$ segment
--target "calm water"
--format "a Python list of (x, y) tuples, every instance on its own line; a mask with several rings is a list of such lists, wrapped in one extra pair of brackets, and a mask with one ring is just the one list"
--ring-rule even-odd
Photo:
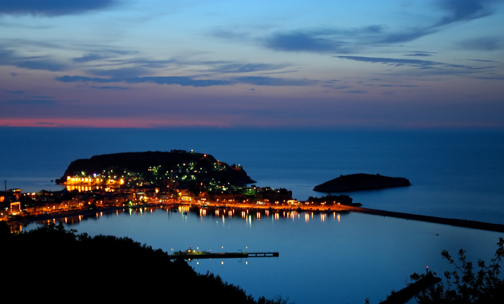
[[(280, 295), (298, 304), (319, 303), (364, 303), (367, 297), (375, 304), (384, 299), (392, 290), (399, 290), (405, 287), (410, 274), (414, 272), (424, 273), (426, 266), (439, 274), (451, 269), (441, 257), (441, 251), (447, 248), (454, 256), (461, 247), (467, 249), (468, 257), (475, 261), (480, 258), (488, 261), (494, 254), (498, 237), (504, 237), (503, 233), (487, 232), (434, 224), (361, 214), (339, 214), (295, 213), (293, 217), (279, 213), (277, 220), (273, 213), (261, 212), (259, 219), (255, 211), (243, 220), (239, 211), (232, 216), (220, 209), (218, 216), (209, 209), (204, 217), (197, 210), (186, 215), (162, 210), (138, 210), (129, 212), (123, 212), (94, 216), (68, 227), (91, 235), (106, 234), (131, 237), (135, 240), (169, 252), (173, 249), (178, 251), (190, 248), (218, 252), (236, 252), (240, 250), (252, 252), (279, 251), (279, 258), (219, 259), (193, 261), (189, 264), (200, 273), (212, 272), (221, 276), (224, 280), (239, 286), (255, 297), (263, 295), (270, 298)], [(141, 267), (141, 261), (133, 261), (131, 267)], [(33, 223), (28, 229), (35, 228)]]
[(293, 131), (194, 129), (127, 130), (104, 129), (60, 129), (10, 128), (0, 127), (0, 181), (7, 180), (9, 188), (21, 187), (23, 191), (38, 191), (42, 189), (61, 189), (50, 181), (62, 176), (72, 160), (108, 153), (184, 149), (211, 154), (220, 160), (232, 164), (241, 164), (252, 179), (256, 180), (259, 186), (283, 187), (292, 190), (294, 197), (301, 200), (326, 194), (311, 191), (314, 186), (343, 174), (367, 173), (409, 178), (411, 187), (349, 193), (353, 199), (367, 207), (429, 215), (476, 220), (504, 224), (504, 132), (434, 131)]
[[(9, 188), (20, 187), (24, 191), (37, 191), (41, 189), (60, 189), (49, 181), (62, 176), (70, 161), (108, 153), (184, 149), (210, 154), (230, 164), (241, 164), (258, 186), (284, 187), (293, 191), (293, 197), (300, 199), (323, 195), (310, 190), (316, 185), (343, 174), (368, 173), (409, 178), (412, 187), (348, 193), (366, 207), (446, 217), (462, 218), (504, 224), (504, 132), (428, 131), (294, 131), (195, 129), (145, 130), (0, 128), (0, 181), (7, 180)], [(211, 249), (224, 246), (225, 250), (235, 251), (249, 247), (249, 251), (280, 251), (280, 258), (236, 260), (192, 262), (192, 266), (203, 274), (208, 270), (222, 276), (224, 280), (239, 285), (252, 295), (272, 297), (278, 294), (299, 304), (320, 302), (343, 303), (363, 303), (367, 296), (376, 304), (391, 291), (402, 289), (411, 272), (423, 272), (427, 266), (441, 274), (447, 267), (439, 252), (447, 248), (453, 255), (463, 247), (471, 258), (489, 259), (495, 251), (498, 238), (503, 234), (361, 214), (342, 214), (339, 219), (331, 214), (323, 222), (319, 214), (301, 215), (293, 220), (262, 215), (260, 220), (247, 221), (237, 217), (201, 217), (197, 214), (170, 214), (163, 210), (150, 213), (113, 215), (99, 220), (87, 220), (72, 228), (92, 234), (110, 234), (129, 237), (157, 248), (183, 250), (190, 246)]]

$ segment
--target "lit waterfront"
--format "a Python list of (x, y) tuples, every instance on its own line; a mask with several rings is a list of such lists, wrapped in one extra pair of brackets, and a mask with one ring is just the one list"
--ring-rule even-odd
[[(453, 218), (468, 219), (503, 224), (502, 197), (503, 135), (428, 132), (380, 133), (336, 132), (296, 134), (295, 139), (286, 132), (257, 131), (251, 132), (224, 132), (223, 140), (216, 145), (214, 131), (200, 130), (196, 133), (180, 130), (173, 132), (154, 130), (129, 132), (130, 137), (125, 137), (123, 132), (108, 130), (73, 130), (67, 134), (63, 130), (31, 130), (3, 132), (4, 141), (11, 143), (2, 147), (2, 180), (9, 180), (10, 185), (32, 192), (42, 189), (61, 189), (48, 181), (60, 175), (72, 160), (115, 151), (138, 151), (139, 146), (162, 150), (173, 147), (188, 147), (218, 155), (222, 159), (244, 164), (248, 173), (262, 185), (291, 188), (295, 197), (302, 199), (317, 195), (312, 190), (314, 185), (339, 175), (359, 172), (380, 173), (408, 177), (412, 182), (412, 187), (350, 193), (351, 197), (365, 207)], [(462, 248), (467, 250), (468, 258), (475, 262), (479, 259), (489, 260), (495, 251), (497, 239), (504, 234), (380, 216), (354, 213), (325, 213), (325, 222), (321, 221), (321, 213), (300, 212), (294, 217), (283, 217), (283, 213), (261, 212), (261, 218), (257, 221), (257, 211), (248, 212), (253, 221), (247, 221), (236, 208), (232, 218), (226, 208), (225, 222), (210, 207), (205, 217), (195, 213), (171, 212), (160, 209), (119, 208), (110, 212), (92, 211), (67, 227), (93, 235), (102, 234), (131, 237), (135, 240), (168, 252), (172, 249), (183, 250), (192, 246), (207, 250), (237, 251), (246, 247), (255, 251), (280, 251), (279, 259), (225, 260), (203, 260), (189, 263), (200, 273), (211, 271), (230, 283), (238, 285), (255, 296), (273, 297), (279, 294), (298, 304), (320, 302), (347, 303), (363, 303), (366, 297), (376, 304), (393, 290), (402, 289), (411, 272), (424, 272), (426, 266), (439, 274), (450, 269), (441, 257), (441, 251), (446, 248), (452, 255)], [(28, 224), (23, 230), (33, 229), (37, 224)], [(52, 149), (30, 149), (33, 145)], [(32, 142), (17, 140), (29, 136)], [(132, 258), (131, 268), (139, 264)], [(116, 139), (112, 150), (109, 140)]]
[(164, 210), (173, 213), (181, 213), (185, 215), (190, 212), (197, 214), (202, 218), (207, 216), (221, 218), (224, 223), (227, 218), (241, 217), (247, 223), (271, 217), (275, 220), (280, 220), (280, 218), (296, 220), (303, 220), (307, 223), (318, 218), (323, 222), (331, 217), (339, 222), (341, 218), (341, 212), (346, 213), (350, 211), (352, 207), (341, 206), (338, 208), (327, 208), (305, 207), (302, 209), (282, 208), (278, 206), (254, 205), (230, 205), (224, 206), (220, 204), (214, 204), (210, 203), (203, 206), (198, 206), (174, 204), (168, 205), (127, 207), (113, 208), (104, 208), (103, 210), (82, 212), (82, 214), (77, 214), (65, 216), (65, 214), (48, 214), (42, 215), (47, 219), (41, 220), (37, 220), (37, 218), (32, 218), (25, 221), (14, 222), (10, 224), (13, 231), (22, 231), (24, 226), (29, 225), (30, 222), (36, 222), (39, 224), (57, 224), (62, 223), (68, 225), (72, 225), (91, 218), (96, 219), (113, 214), (117, 216), (121, 214), (137, 214), (152, 213), (158, 210)]

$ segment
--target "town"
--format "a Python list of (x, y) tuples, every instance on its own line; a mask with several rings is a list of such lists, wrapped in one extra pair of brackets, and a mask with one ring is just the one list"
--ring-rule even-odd
[(299, 201), (292, 198), (292, 192), (283, 188), (259, 187), (248, 184), (253, 182), (240, 165), (229, 165), (214, 158), (210, 155), (173, 149), (171, 152), (158, 152), (124, 153), (96, 156), (88, 160), (79, 160), (72, 162), (62, 178), (55, 181), (66, 188), (59, 191), (42, 191), (24, 194), (20, 189), (6, 189), (0, 193), (0, 220), (14, 221), (25, 219), (34, 219), (40, 217), (65, 213), (118, 207), (184, 205), (213, 206), (230, 206), (244, 208), (269, 208), (310, 209), (322, 207), (326, 209), (338, 205), (359, 205), (352, 203), (352, 198), (346, 195), (330, 196), (319, 198), (310, 197), (307, 201)]

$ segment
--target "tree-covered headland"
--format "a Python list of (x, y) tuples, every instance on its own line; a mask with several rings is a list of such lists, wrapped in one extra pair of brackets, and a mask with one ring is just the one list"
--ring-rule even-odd
[(0, 287), (4, 295), (11, 294), (21, 302), (41, 301), (47, 299), (57, 303), (65, 301), (102, 302), (108, 301), (130, 303), (134, 301), (156, 301), (178, 303), (212, 303), (283, 304), (287, 302), (280, 298), (269, 300), (262, 297), (256, 300), (239, 287), (225, 282), (218, 276), (208, 273), (203, 275), (197, 273), (183, 260), (171, 260), (166, 252), (138, 243), (127, 237), (122, 238), (100, 235), (92, 237), (85, 233), (77, 234), (75, 230), (66, 230), (63, 226), (48, 225), (26, 232), (11, 234), (6, 222), (0, 222), (0, 257), (2, 272), (2, 283)]

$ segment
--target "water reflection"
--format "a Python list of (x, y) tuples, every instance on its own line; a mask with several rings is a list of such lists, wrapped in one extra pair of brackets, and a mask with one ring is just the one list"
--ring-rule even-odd
[[(169, 218), (174, 214), (180, 213), (186, 220), (188, 213), (193, 213), (202, 219), (208, 217), (221, 219), (223, 226), (226, 222), (226, 218), (233, 219), (236, 212), (235, 208), (230, 209), (210, 208), (193, 207), (184, 205), (171, 207), (167, 206), (157, 207), (129, 207), (106, 211), (89, 211), (79, 215), (58, 217), (58, 213), (48, 219), (37, 221), (38, 224), (54, 224), (63, 223), (69, 226), (74, 225), (87, 220), (97, 220), (102, 217), (119, 216), (126, 213), (130, 216), (143, 215), (147, 213), (152, 214), (157, 211), (165, 211)], [(316, 213), (319, 214), (320, 222), (325, 222), (328, 214), (332, 214), (332, 218), (340, 222), (342, 214), (346, 214), (349, 212), (300, 212), (292, 210), (284, 210), (280, 212), (275, 211), (272, 216), (272, 220), (279, 221), (281, 217), (285, 219), (290, 219), (294, 222), (303, 218), (304, 222), (308, 223), (313, 220)], [(271, 210), (263, 209), (254, 210), (246, 209), (238, 210), (240, 217), (251, 227), (252, 221), (260, 221), (262, 217), (270, 217)], [(30, 225), (25, 223), (23, 224), (14, 225), (13, 231), (20, 231), (23, 226)]]
[[(444, 248), (455, 254), (459, 248), (465, 248), (477, 258), (488, 260), (488, 252), (493, 254), (498, 234), (449, 226), (360, 214), (332, 212), (300, 212), (293, 210), (269, 210), (272, 220), (264, 220), (266, 210), (219, 209), (218, 216), (213, 208), (197, 208), (183, 209), (178, 207), (171, 208), (124, 208), (108, 211), (94, 211), (75, 217), (66, 217), (66, 226), (79, 225), (79, 233), (86, 232), (91, 235), (106, 234), (131, 237), (135, 240), (169, 252), (171, 247), (180, 250), (187, 249), (189, 245), (197, 245), (201, 248), (214, 248), (218, 252), (225, 251), (250, 250), (244, 246), (250, 246), (251, 251), (280, 251), (280, 259), (252, 259), (253, 267), (244, 267), (248, 262), (240, 263), (236, 260), (226, 260), (226, 265), (221, 264), (221, 259), (192, 261), (191, 266), (201, 273), (212, 272), (229, 282), (238, 285), (254, 296), (267, 296), (271, 298), (278, 294), (300, 304), (307, 303), (324, 302), (336, 293), (341, 295), (341, 303), (363, 303), (367, 296), (376, 304), (393, 289), (397, 290), (405, 286), (405, 280), (412, 272), (423, 272), (426, 266), (440, 274), (446, 269), (440, 255)], [(60, 221), (65, 222), (65, 217), (46, 219), (43, 224)], [(305, 290), (318, 291), (310, 293)], [(150, 223), (145, 225), (147, 218)]]

